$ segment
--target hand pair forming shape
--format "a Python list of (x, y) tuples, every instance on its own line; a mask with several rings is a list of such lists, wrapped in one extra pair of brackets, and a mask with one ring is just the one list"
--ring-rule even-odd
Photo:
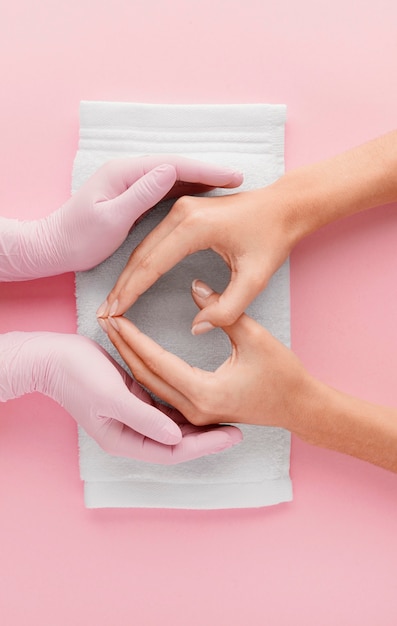
[[(397, 472), (397, 409), (373, 404), (333, 389), (310, 375), (294, 354), (243, 312), (247, 306), (264, 287), (298, 242), (307, 235), (331, 222), (366, 209), (397, 201), (397, 130), (324, 161), (290, 171), (272, 184), (260, 189), (212, 198), (184, 197), (178, 200), (167, 215), (133, 252), (125, 269), (97, 313), (100, 323), (132, 371), (136, 379), (180, 411), (192, 423), (198, 426), (233, 422), (284, 427), (311, 443), (350, 454)], [(230, 283), (222, 294), (217, 294), (199, 280), (193, 281), (192, 296), (199, 310), (191, 325), (195, 336), (220, 326), (228, 334), (232, 347), (230, 356), (214, 373), (194, 368), (158, 345), (122, 316), (132, 303), (164, 273), (189, 254), (209, 247), (221, 256), (232, 271)]]
[[(243, 181), (240, 173), (180, 158), (160, 156), (118, 160), (102, 167), (62, 208), (45, 219), (26, 223), (0, 218), (0, 281), (23, 280), (91, 268), (114, 252), (126, 237), (134, 222), (162, 198), (181, 196), (166, 217), (133, 252), (124, 271), (96, 315), (138, 381), (176, 408), (172, 410), (154, 402), (99, 346), (83, 337), (49, 333), (10, 333), (0, 336), (0, 402), (33, 391), (41, 391), (58, 401), (108, 452), (164, 464), (189, 460), (230, 447), (241, 440), (241, 432), (232, 426), (208, 427), (218, 423), (241, 422), (285, 427), (308, 442), (347, 453), (397, 472), (397, 409), (372, 404), (331, 388), (311, 376), (292, 352), (243, 312), (300, 240), (324, 225), (360, 211), (397, 201), (397, 130), (328, 160), (291, 171), (263, 189), (212, 198), (187, 197), (215, 186), (235, 188)], [(230, 358), (214, 373), (193, 368), (152, 341), (122, 315), (157, 278), (190, 253), (209, 248), (221, 255), (231, 270), (231, 281), (221, 296), (196, 279), (191, 293), (200, 310), (193, 321), (192, 334), (200, 334), (220, 325), (229, 336), (232, 347)]]
[[(5, 401), (37, 390), (59, 402), (107, 452), (150, 462), (168, 464), (186, 461), (230, 447), (241, 440), (241, 431), (231, 426), (199, 428), (187, 422), (178, 411), (157, 403), (97, 344), (82, 336), (51, 333), (10, 332), (0, 337), (0, 401)], [(175, 197), (188, 193), (198, 193), (213, 187), (235, 187), (242, 183), (242, 175), (227, 169), (182, 158), (161, 155), (157, 157), (147, 157), (115, 160), (104, 166), (61, 208), (44, 219), (30, 222), (0, 218), (0, 281), (18, 281), (89, 269), (107, 258), (121, 245), (135, 221), (164, 197)]]

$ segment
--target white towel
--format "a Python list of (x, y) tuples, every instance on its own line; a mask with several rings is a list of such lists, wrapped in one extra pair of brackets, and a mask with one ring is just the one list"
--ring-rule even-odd
[[(73, 171), (73, 191), (77, 190), (94, 171), (107, 160), (124, 155), (137, 156), (156, 153), (174, 153), (228, 166), (244, 172), (245, 180), (241, 190), (269, 184), (283, 173), (285, 105), (155, 105), (105, 102), (82, 102), (80, 114), (80, 140)], [(85, 483), (85, 503), (87, 507), (150, 507), (206, 509), (253, 507), (275, 504), (293, 499), (289, 470), (290, 436), (284, 429), (243, 426), (244, 442), (229, 450), (175, 466), (160, 466), (112, 456), (106, 453), (81, 429), (79, 435), (81, 476)], [(200, 278), (219, 291), (228, 283), (229, 271), (218, 255), (207, 250), (187, 258), (158, 281), (131, 309), (127, 314), (141, 329), (167, 348), (196, 366), (214, 370), (230, 353), (228, 340), (220, 329), (199, 337), (193, 337), (190, 332), (191, 321), (197, 310), (191, 299), (190, 288), (192, 279)], [(79, 332), (100, 343), (125, 367), (120, 357), (97, 324), (95, 312), (111, 288), (135, 246), (167, 212), (172, 202), (160, 204), (143, 219), (113, 256), (93, 270), (76, 274), (76, 290)], [(248, 309), (248, 313), (265, 326), (279, 339), (288, 345), (290, 337), (289, 268), (287, 262), (281, 267), (265, 290)], [(233, 190), (217, 190), (211, 194), (233, 193)]]

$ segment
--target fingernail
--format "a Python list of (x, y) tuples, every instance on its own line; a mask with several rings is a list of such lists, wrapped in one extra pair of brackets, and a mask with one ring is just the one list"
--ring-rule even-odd
[(206, 284), (199, 280), (195, 279), (192, 284), (192, 290), (199, 296), (205, 298), (211, 295), (213, 292)]
[(200, 322), (196, 324), (192, 327), (191, 332), (194, 335), (198, 335), (203, 334), (213, 329), (214, 329), (214, 327), (210, 322), (204, 321), (205, 322)]
[(101, 318), (97, 318), (97, 321), (103, 331), (107, 334), (107, 329), (106, 322)]
[(106, 299), (100, 306), (97, 311), (96, 314), (97, 317), (103, 317), (108, 307), (108, 302)]
[(118, 332), (119, 332), (119, 327), (114, 317), (109, 317), (108, 320), (112, 327)]
[(117, 298), (113, 303), (111, 307), (109, 312), (109, 316), (114, 316), (116, 314), (118, 307), (119, 304)]

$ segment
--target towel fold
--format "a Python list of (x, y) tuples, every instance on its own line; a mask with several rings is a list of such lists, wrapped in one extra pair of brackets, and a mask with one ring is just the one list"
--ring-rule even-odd
[[(81, 102), (80, 142), (73, 169), (73, 191), (77, 190), (94, 171), (109, 159), (126, 155), (135, 156), (157, 153), (174, 153), (228, 166), (244, 172), (245, 179), (241, 190), (270, 184), (283, 173), (285, 105), (154, 105), (102, 102)], [(112, 456), (106, 453), (80, 428), (79, 435), (81, 476), (85, 483), (85, 503), (87, 507), (148, 507), (201, 509), (255, 507), (292, 500), (292, 488), (289, 474), (290, 435), (286, 430), (270, 427), (242, 426), (244, 441), (232, 449), (175, 466), (160, 466)], [(190, 256), (165, 275), (125, 314), (145, 332), (166, 348), (195, 366), (213, 370), (227, 358), (230, 352), (228, 339), (219, 328), (198, 338), (190, 334), (191, 322), (197, 310), (190, 296), (190, 285), (194, 278), (202, 279), (218, 291), (223, 291), (231, 274), (222, 259), (211, 251), (203, 251)], [(141, 220), (121, 247), (106, 261), (92, 270), (76, 274), (76, 291), (79, 333), (87, 336), (99, 343), (125, 368), (123, 361), (97, 325), (95, 311), (110, 290), (134, 248), (169, 211), (173, 202), (162, 202)], [(290, 345), (289, 266), (287, 261), (273, 277), (265, 290), (246, 311), (282, 342)], [(234, 190), (216, 190), (209, 195), (234, 194)]]

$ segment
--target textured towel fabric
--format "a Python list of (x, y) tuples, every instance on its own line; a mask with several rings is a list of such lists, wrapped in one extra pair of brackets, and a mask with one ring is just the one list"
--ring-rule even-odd
[[(241, 189), (249, 189), (271, 183), (283, 173), (285, 105), (153, 105), (103, 102), (82, 102), (80, 114), (80, 140), (73, 171), (73, 192), (101, 165), (111, 158), (129, 155), (134, 156), (157, 153), (174, 153), (232, 167), (245, 173), (245, 181)], [(283, 429), (243, 426), (244, 442), (229, 450), (175, 466), (161, 466), (110, 456), (81, 430), (79, 434), (81, 476), (85, 483), (85, 502), (87, 507), (148, 507), (201, 509), (255, 507), (291, 500), (292, 490), (289, 473), (290, 434)], [(197, 310), (189, 293), (193, 278), (200, 278), (220, 292), (228, 282), (229, 270), (219, 256), (211, 251), (203, 251), (190, 256), (163, 277), (139, 299), (127, 314), (141, 329), (169, 350), (177, 354), (193, 365), (213, 370), (230, 354), (229, 342), (220, 329), (198, 337), (190, 335), (191, 322)], [(103, 345), (120, 364), (125, 365), (96, 322), (95, 310), (105, 298), (134, 248), (168, 211), (172, 203), (164, 202), (153, 209), (132, 231), (125, 243), (106, 261), (92, 270), (76, 274), (76, 290), (79, 332)], [(264, 292), (252, 303), (247, 312), (288, 346), (290, 333), (289, 269), (288, 261), (280, 268)], [(233, 190), (217, 190), (211, 194), (233, 193)]]

